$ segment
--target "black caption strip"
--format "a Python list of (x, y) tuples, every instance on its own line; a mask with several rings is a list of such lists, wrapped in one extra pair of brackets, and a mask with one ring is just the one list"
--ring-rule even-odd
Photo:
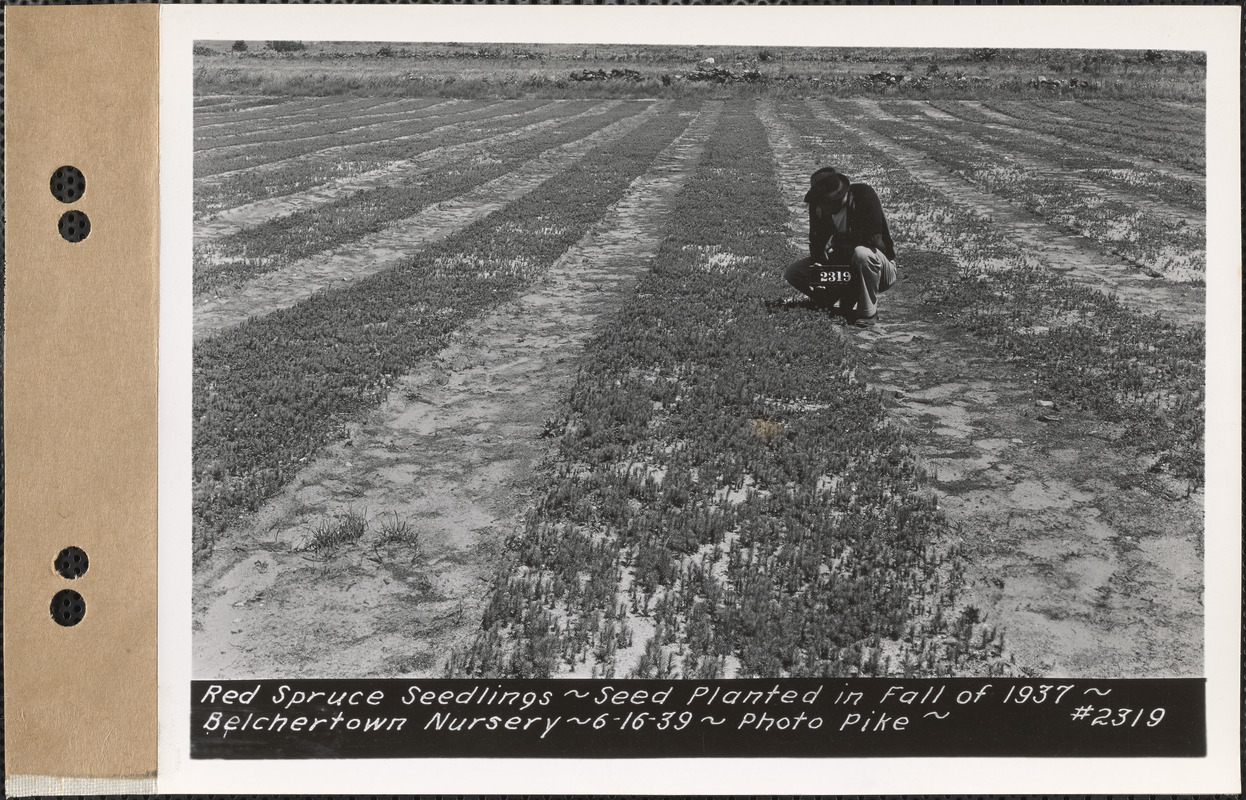
[(200, 759), (483, 757), (851, 757), (888, 756), (1196, 757), (1206, 755), (1204, 679), (1076, 680), (956, 679), (868, 679), (760, 679), (713, 681), (593, 680), (285, 680), (192, 682), (191, 755)]

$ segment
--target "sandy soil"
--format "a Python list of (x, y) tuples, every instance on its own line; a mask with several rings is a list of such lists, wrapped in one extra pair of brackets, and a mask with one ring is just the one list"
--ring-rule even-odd
[[(402, 381), (383, 406), (307, 467), (284, 492), (224, 538), (195, 574), (195, 677), (439, 675), (447, 653), (474, 634), (497, 560), (534, 497), (533, 468), (546, 454), (543, 425), (574, 376), (577, 355), (603, 313), (615, 308), (660, 242), (664, 218), (718, 116), (716, 107), (705, 111), (585, 238), (562, 257), (539, 287), (490, 314)], [(978, 609), (981, 621), (1004, 630), (1005, 650), (1021, 673), (1048, 676), (1181, 676), (1202, 674), (1202, 493), (1147, 471), (1148, 464), (1115, 446), (1117, 430), (1038, 396), (1025, 364), (1014, 363), (959, 328), (954, 310), (926, 304), (924, 286), (953, 264), (940, 254), (909, 251), (901, 255), (902, 282), (884, 296), (880, 324), (869, 330), (843, 329), (862, 355), (863, 377), (885, 397), (895, 423), (908, 429), (970, 568), (961, 604)], [(1105, 265), (1102, 253), (1004, 202), (945, 174), (901, 144), (871, 139), (948, 196), (984, 209), (1012, 237), (1035, 246), (1053, 266), (1150, 311), (1182, 303), (1202, 317), (1201, 299), (1168, 282), (1141, 278), (1123, 263)], [(784, 196), (791, 199), (791, 237), (802, 244), (805, 222), (802, 197), (811, 160), (774, 114), (762, 106)], [(369, 529), (362, 539), (326, 561), (313, 561), (303, 548), (318, 523), (350, 513), (367, 516)], [(271, 302), (295, 302), (295, 279), (245, 313), (260, 313)], [(407, 521), (410, 531), (382, 530)]]
[[(1047, 142), (1055, 146), (1073, 148), (1084, 152), (1090, 149), (1086, 146), (1064, 140), (1057, 136), (1028, 129), (1017, 119), (1001, 112), (986, 107), (979, 101), (971, 101), (965, 100), (962, 104), (995, 121), (995, 123), (984, 123), (990, 128)], [(1133, 162), (1141, 168), (1147, 169), (1169, 177), (1205, 184), (1205, 173), (1188, 170), (1176, 165), (1164, 163), (1138, 155), (1113, 152), (1114, 157)], [(1077, 122), (1067, 116), (1052, 121), (1067, 122)]]
[[(319, 149), (312, 152), (251, 166), (208, 175), (196, 179), (210, 184), (243, 172), (257, 171), (261, 173), (273, 170), (292, 163), (313, 161), (332, 158), (342, 153), (371, 146), (373, 142), (340, 145)], [(421, 133), (387, 138), (388, 142), (402, 141), (438, 135), (479, 125), (481, 118), (475, 118), (445, 124)], [(495, 115), (487, 118), (493, 121), (531, 114), (531, 110)], [(481, 107), (476, 111), (483, 111), (502, 104), (506, 101), (499, 101)]]
[(907, 101), (913, 106), (914, 110), (931, 118), (932, 119), (946, 121), (958, 121), (957, 117), (942, 110), (934, 107), (923, 101), (913, 100)]
[(473, 141), (433, 148), (413, 158), (393, 162), (361, 174), (343, 177), (311, 190), (291, 195), (269, 198), (228, 209), (208, 219), (196, 222), (194, 236), (197, 246), (233, 233), (304, 210), (312, 209), (365, 190), (414, 178), (475, 154), (483, 153), (500, 144), (530, 137), (546, 129), (588, 116), (599, 115), (618, 105), (622, 101), (607, 101), (579, 114), (540, 121), (498, 134)]
[[(375, 105), (368, 108), (366, 113), (350, 115), (351, 121), (359, 124), (329, 133), (317, 133), (300, 136), (297, 128), (322, 124), (327, 121), (334, 121), (336, 115), (329, 117), (320, 113), (305, 121), (281, 125), (282, 132), (289, 135), (282, 136), (280, 141), (284, 144), (321, 139), (330, 141), (334, 138), (362, 130), (377, 128), (380, 133), (387, 126), (423, 116), (445, 103), (430, 105), (422, 99), (405, 98)], [(230, 136), (222, 136), (226, 141), (196, 148), (196, 155), (220, 155), (222, 151), (237, 152), (273, 146), (271, 141), (229, 142)], [(250, 130), (241, 131), (240, 135), (257, 133), (252, 125)], [(379, 111), (379, 109), (392, 109), (396, 106), (401, 106), (396, 110)]]
[[(1008, 153), (1009, 159), (1033, 174), (1050, 174), (1059, 172), (1062, 180), (1089, 195), (1124, 202), (1139, 210), (1147, 211), (1201, 234), (1205, 232), (1205, 215), (1196, 213), (1185, 207), (1161, 202), (1140, 193), (1129, 194), (1081, 177), (1075, 172), (1064, 171), (1055, 163), (1015, 151)], [(866, 112), (879, 119), (896, 118), (882, 109), (877, 101), (865, 99), (856, 100)], [(934, 133), (941, 133), (939, 126), (913, 117), (904, 117), (904, 121)], [(995, 145), (982, 142), (961, 140), (976, 150), (991, 153), (999, 152)], [(921, 110), (934, 110), (923, 106)], [(1114, 152), (1111, 157), (1118, 158)]]
[[(532, 490), (533, 467), (545, 454), (544, 423), (574, 376), (575, 358), (603, 312), (616, 307), (657, 248), (672, 201), (696, 162), (722, 108), (712, 102), (584, 239), (560, 258), (541, 285), (462, 332), (437, 356), (403, 380), (380, 409), (354, 429), (349, 441), (329, 449), (245, 525), (227, 534), (195, 575), (195, 677), (438, 675), (447, 653), (474, 633), (500, 548), (519, 526)], [(358, 543), (325, 563), (311, 562), (300, 548), (318, 521), (350, 512), (368, 515), (371, 531)], [(385, 538), (379, 529), (388, 520), (412, 520), (415, 534)]]
[[(887, 398), (893, 418), (910, 431), (918, 455), (931, 474), (943, 511), (961, 538), (969, 574), (962, 604), (978, 609), (982, 622), (1004, 630), (1005, 649), (1022, 673), (1055, 677), (1196, 676), (1202, 674), (1203, 497), (1183, 484), (1146, 472), (1149, 464), (1112, 446), (1117, 430), (1059, 407), (1036, 395), (1025, 366), (1009, 360), (957, 326), (956, 311), (923, 303), (924, 288), (942, 271), (956, 269), (950, 259), (934, 253), (906, 252), (900, 258), (901, 282), (882, 298), (879, 324), (870, 330), (842, 329), (863, 353), (869, 383)], [(760, 114), (775, 150), (782, 194), (792, 200), (790, 229), (794, 245), (803, 245), (807, 214), (800, 200), (813, 162), (772, 112)], [(996, 213), (992, 204), (992, 219), (1018, 238), (1035, 235), (1039, 222)], [(957, 198), (955, 182), (910, 157), (916, 174)], [(1164, 289), (1173, 285), (1153, 280), (1147, 286)], [(1042, 237), (1060, 236), (1048, 229)]]
[[(1114, 293), (1122, 303), (1140, 311), (1158, 314), (1179, 325), (1203, 321), (1205, 312), (1205, 287), (1175, 283), (1154, 277), (1122, 259), (1105, 254), (1089, 240), (1060, 231), (1041, 218), (946, 172), (921, 152), (835, 117), (837, 123), (864, 138), (881, 152), (893, 158), (911, 174), (956, 202), (990, 218), (996, 226), (1007, 230), (1009, 238), (1023, 245), (1052, 268), (1094, 291)], [(822, 116), (834, 117), (823, 105), (815, 102), (811, 106)]]
[(250, 318), (288, 307), (325, 288), (344, 281), (357, 280), (390, 267), (426, 245), (441, 240), (531, 192), (578, 161), (594, 149), (621, 139), (666, 107), (656, 103), (637, 114), (618, 121), (577, 140), (550, 149), (515, 170), (452, 199), (430, 206), (413, 216), (387, 225), (383, 230), (333, 250), (326, 251), (234, 287), (222, 289), (217, 295), (198, 297), (194, 307), (194, 336), (197, 341)]
[[(195, 122), (195, 136), (201, 139), (222, 136), (242, 135), (254, 131), (254, 122), (258, 118), (268, 121), (285, 120), (308, 121), (322, 119), (327, 115), (336, 114), (342, 109), (370, 104), (371, 98), (347, 97), (325, 103), (325, 97), (311, 96), (294, 99), (288, 96), (269, 96), (273, 102), (255, 106), (246, 106), (235, 111), (227, 106), (217, 105), (202, 109), (201, 113), (208, 115), (216, 114), (220, 111), (231, 112), (223, 118), (211, 121)], [(234, 99), (251, 96), (231, 95)], [(231, 130), (238, 131), (234, 135)]]
[(1110, 426), (1055, 405), (1036, 392), (1024, 365), (1004, 359), (957, 326), (955, 312), (922, 303), (923, 286), (940, 272), (956, 269), (949, 259), (932, 254), (913, 253), (902, 266), (904, 279), (887, 297), (879, 326), (854, 334), (872, 374), (871, 385), (891, 399), (894, 417), (905, 422), (941, 496), (940, 507), (963, 537), (969, 580), (964, 602), (981, 610), (983, 622), (1003, 628), (1007, 647), (1023, 671), (1042, 676), (1196, 676), (1202, 674), (1203, 495), (1184, 484), (1147, 471), (1150, 461), (1125, 454), (1111, 444), (1119, 433)]

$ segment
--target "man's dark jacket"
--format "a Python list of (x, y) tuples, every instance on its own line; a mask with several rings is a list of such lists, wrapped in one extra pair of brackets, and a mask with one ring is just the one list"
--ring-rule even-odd
[(890, 260), (895, 261), (894, 246), (880, 202), (874, 189), (867, 184), (853, 183), (849, 185), (846, 209), (845, 231), (837, 232), (835, 223), (829, 216), (823, 217), (816, 202), (809, 203), (810, 217), (810, 257), (816, 262), (828, 264), (848, 264), (856, 246), (865, 246), (879, 250)]

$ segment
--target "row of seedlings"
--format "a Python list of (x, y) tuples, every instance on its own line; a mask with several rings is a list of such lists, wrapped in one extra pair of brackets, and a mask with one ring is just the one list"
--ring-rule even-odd
[(1069, 104), (1052, 101), (1038, 101), (1029, 105), (1036, 111), (1057, 116), (1082, 129), (1093, 133), (1110, 132), (1122, 132), (1142, 141), (1174, 143), (1184, 145), (1196, 150), (1203, 146), (1204, 128), (1201, 117), (1186, 113), (1178, 113), (1157, 104), (1151, 104), (1152, 116), (1148, 119), (1135, 119), (1097, 107), (1092, 103), (1081, 101)]
[(1159, 103), (1149, 100), (1082, 99), (1079, 104), (1078, 116), (1091, 119), (1117, 127), (1135, 127), (1142, 131), (1172, 133), (1186, 137), (1199, 147), (1205, 135), (1205, 116), (1202, 104), (1184, 103)]
[(487, 117), (462, 120), (433, 120), (419, 123), (419, 132), (399, 137), (379, 137), (372, 133), (351, 143), (339, 141), (333, 147), (312, 151), (295, 158), (268, 162), (256, 168), (233, 172), (196, 183), (195, 218), (208, 217), (225, 209), (261, 200), (290, 195), (325, 185), (337, 179), (355, 176), (439, 149), (483, 140), (524, 127), (536, 127), (580, 113), (591, 107), (590, 101), (568, 103), (550, 103), (532, 108), (527, 104), (503, 104)]
[(650, 164), (656, 155), (685, 129), (689, 117), (673, 112), (654, 117), (608, 149), (593, 152), (527, 196), (441, 242), (426, 247), (404, 263), (338, 289), (321, 292), (295, 306), (250, 321), (195, 344), (193, 393), (194, 535), (197, 552), (210, 548), (221, 531), (279, 490), (321, 446), (343, 434), (345, 423), (381, 403), (394, 380), (442, 345), (450, 332), (509, 298), (528, 285), (577, 240)]
[(208, 127), (198, 129), (194, 138), (196, 152), (200, 153), (239, 150), (273, 144), (278, 141), (302, 140), (323, 137), (367, 126), (383, 125), (393, 121), (447, 110), (447, 101), (431, 98), (357, 98), (327, 109), (316, 109), (306, 114), (275, 114), (272, 118), (222, 130), (220, 126), (207, 123)]
[(434, 170), (404, 182), (367, 189), (251, 227), (195, 248), (194, 271), (194, 294), (207, 294), (222, 286), (279, 269), (294, 262), (331, 249), (346, 246), (437, 203), (446, 201), (519, 168), (523, 163), (561, 145), (580, 140), (605, 127), (635, 115), (637, 107), (623, 103), (599, 114), (574, 117), (533, 137), (502, 143), (471, 158), (448, 161)]
[(1161, 137), (1138, 136), (1133, 129), (1125, 130), (1118, 126), (1096, 126), (1092, 128), (1078, 123), (1077, 120), (1061, 116), (1055, 117), (1049, 112), (1026, 101), (986, 100), (981, 103), (984, 108), (1013, 118), (1023, 127), (1079, 143), (1094, 144), (1125, 154), (1137, 155), (1200, 172), (1205, 169), (1205, 149), (1202, 141), (1192, 143), (1188, 141), (1174, 142)]
[[(942, 131), (948, 131), (957, 136), (970, 137), (999, 149), (1044, 161), (1056, 171), (1079, 175), (1111, 190), (1135, 194), (1201, 212), (1205, 207), (1205, 184), (1193, 177), (1175, 176), (1138, 160), (1120, 156), (1118, 151), (1093, 144), (1078, 145), (1064, 140), (1056, 141), (1049, 137), (1029, 135), (1028, 131), (1013, 129), (1004, 130), (968, 106), (952, 101), (935, 101), (932, 106), (955, 116), (957, 120), (927, 119), (922, 121)], [(904, 110), (892, 104), (882, 103), (884, 108), (894, 112)]]
[(826, 104), (832, 114), (858, 123), (876, 134), (921, 151), (953, 175), (1039, 215), (1063, 229), (1080, 234), (1097, 243), (1105, 251), (1172, 279), (1200, 283), (1206, 278), (1206, 243), (1204, 229), (1119, 197), (1107, 197), (1058, 172), (1036, 172), (1019, 163), (1007, 149), (980, 145), (972, 137), (974, 126), (950, 126), (942, 130), (903, 120), (883, 120), (860, 114), (854, 105), (832, 101)]
[(965, 327), (996, 345), (1032, 373), (1038, 389), (1061, 404), (1120, 427), (1119, 446), (1131, 448), (1154, 463), (1152, 468), (1201, 486), (1203, 474), (1205, 326), (1198, 323), (1175, 325), (1154, 314), (1139, 313), (1107, 293), (1091, 291), (1050, 269), (986, 217), (958, 204), (915, 178), (900, 165), (829, 116), (815, 116), (803, 103), (784, 103), (781, 114), (822, 163), (838, 164), (849, 174), (869, 182), (878, 190), (893, 226), (893, 234), (910, 248), (942, 252), (958, 263), (957, 272), (934, 280), (931, 300), (955, 309)]
[(383, 101), (370, 98), (351, 98), (339, 96), (308, 96), (295, 98), (258, 95), (217, 95), (218, 102), (202, 106), (198, 97), (195, 102), (196, 131), (247, 131), (255, 122), (264, 122), (276, 118), (306, 119), (333, 113), (344, 106), (367, 107)]
[(781, 269), (796, 256), (785, 235), (787, 211), (775, 185), (772, 158), (750, 99), (734, 99), (679, 198), (661, 247), (635, 292), (588, 346), (566, 404), (547, 426), (558, 448), (544, 474), (548, 486), (500, 569), (476, 641), (451, 655), (446, 671), (451, 676), (541, 677), (550, 675), (685, 678), (940, 672), (957, 658), (944, 635), (960, 570), (934, 502), (904, 439), (888, 422), (880, 399), (854, 378), (854, 357), (828, 316), (785, 305)]
[[(295, 129), (348, 118), (357, 112), (367, 114), (382, 112), (400, 102), (412, 103), (412, 98), (395, 98), (364, 96), (322, 96), (297, 98), (271, 99), (242, 106), (236, 112), (227, 101), (213, 108), (194, 107), (194, 139), (197, 144), (217, 140), (225, 142), (253, 136), (256, 132), (278, 124)], [(249, 98), (244, 95), (235, 95), (225, 98), (244, 102)]]
[[(327, 147), (337, 148), (351, 145), (368, 144), (377, 140), (419, 136), (441, 125), (485, 119), (498, 113), (498, 103), (486, 103), (482, 101), (465, 103), (443, 112), (441, 108), (433, 108), (426, 117), (417, 112), (409, 119), (393, 121), (359, 130), (330, 134), (314, 140), (288, 140), (280, 126), (274, 126), (270, 146), (218, 153), (211, 150), (195, 156), (195, 177), (210, 177), (276, 161), (294, 158), (316, 152)], [(547, 103), (539, 101), (523, 101), (521, 108), (509, 109), (513, 112), (529, 111)]]
[(246, 110), (295, 103), (299, 101), (272, 95), (205, 94), (198, 94), (194, 97), (193, 104), (197, 116), (201, 114), (203, 119), (229, 118), (231, 113), (242, 113)]

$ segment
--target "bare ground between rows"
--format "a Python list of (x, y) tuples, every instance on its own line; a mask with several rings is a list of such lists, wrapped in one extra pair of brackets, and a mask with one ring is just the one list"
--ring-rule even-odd
[[(1018, 133), (1034, 139), (1062, 147), (1071, 147), (1082, 150), (1089, 150), (1091, 146), (1078, 142), (1073, 142), (1054, 135), (1032, 130), (1025, 125), (1024, 121), (987, 107), (982, 102), (965, 100), (958, 103), (993, 121), (989, 123), (978, 123), (992, 129), (1003, 132)], [(1205, 186), (1206, 174), (1135, 154), (1123, 153), (1118, 151), (1113, 153), (1114, 157), (1133, 163), (1140, 168), (1149, 170), (1172, 178), (1186, 180)]]
[(1087, 114), (1088, 109), (1082, 105), (1079, 115), (1075, 109), (1055, 109), (1040, 103), (1038, 107), (1044, 114), (1055, 123), (1069, 127), (1094, 137), (1106, 131), (1116, 131), (1134, 135), (1141, 141), (1152, 143), (1169, 143), (1183, 138), (1189, 144), (1202, 141), (1204, 137), (1201, 132), (1193, 130), (1155, 128), (1127, 119), (1109, 120), (1095, 117), (1093, 113)]
[[(467, 643), (478, 627), (488, 590), (505, 543), (519, 528), (535, 488), (534, 467), (546, 454), (543, 426), (574, 377), (576, 358), (601, 315), (615, 308), (658, 247), (664, 216), (698, 157), (720, 109), (705, 111), (584, 239), (560, 258), (539, 287), (460, 332), (439, 354), (400, 382), (382, 407), (296, 477), (291, 486), (237, 529), (227, 533), (196, 573), (194, 600), (194, 672), (197, 677), (440, 675), (447, 653)], [(349, 510), (371, 519), (374, 529), (326, 563), (309, 562), (301, 548), (316, 521)], [(410, 520), (420, 540), (382, 541), (376, 531), (387, 520)]]
[[(1062, 179), (1088, 196), (1121, 202), (1139, 210), (1147, 211), (1162, 219), (1167, 219), (1205, 235), (1205, 215), (1194, 212), (1188, 208), (1152, 199), (1139, 192), (1124, 192), (1083, 177), (1084, 171), (1064, 169), (1052, 161), (1024, 154), (1015, 149), (1006, 153), (1008, 158), (1032, 174), (1045, 175), (1058, 174)], [(884, 110), (876, 100), (858, 99), (858, 103), (877, 119), (889, 119), (910, 124), (922, 131), (938, 136), (950, 134), (939, 127), (937, 122), (928, 123), (916, 118), (897, 117)], [(965, 144), (977, 151), (989, 154), (997, 153), (996, 146), (984, 141), (964, 139)], [(1116, 153), (1108, 154), (1099, 151), (1094, 151), (1099, 157), (1117, 159)], [(1092, 152), (1087, 148), (1082, 152)]]
[[(365, 113), (358, 113), (354, 108), (347, 117), (337, 115), (321, 117), (299, 122), (287, 122), (280, 125), (283, 136), (278, 139), (265, 139), (260, 141), (238, 142), (224, 142), (217, 144), (207, 144), (196, 148), (196, 154), (220, 156), (223, 151), (236, 152), (271, 147), (277, 144), (285, 145), (318, 139), (331, 139), (336, 136), (343, 136), (369, 128), (382, 128), (399, 120), (411, 119), (413, 115), (425, 116), (430, 110), (446, 104), (445, 102), (428, 105), (428, 101), (422, 98), (406, 98), (378, 104), (367, 109)], [(330, 132), (321, 132), (299, 136), (300, 128), (334, 123), (349, 117), (351, 126)], [(382, 111), (376, 110), (404, 104), (411, 107)], [(256, 130), (245, 131), (242, 135), (255, 134)], [(220, 138), (236, 138), (231, 135)]]
[(1147, 274), (1116, 257), (1102, 253), (1095, 244), (1081, 237), (1064, 233), (1041, 218), (1013, 205), (1006, 200), (951, 175), (928, 155), (836, 117), (819, 104), (814, 104), (819, 114), (830, 118), (884, 154), (894, 159), (912, 175), (957, 203), (990, 219), (1012, 239), (1028, 248), (1052, 269), (1063, 273), (1070, 279), (1092, 290), (1115, 295), (1121, 303), (1143, 313), (1156, 313), (1177, 325), (1203, 324), (1205, 311), (1205, 287), (1180, 284)]
[[(862, 351), (867, 380), (887, 399), (891, 417), (906, 428), (917, 455), (931, 472), (942, 509), (963, 543), (967, 585), (959, 605), (978, 609), (982, 622), (1003, 629), (1005, 646), (1022, 672), (1047, 676), (1175, 676), (1202, 674), (1202, 495), (1145, 470), (1149, 464), (1111, 445), (1116, 430), (1059, 408), (1048, 413), (1060, 421), (1040, 422), (1041, 406), (1028, 370), (959, 326), (956, 311), (922, 301), (935, 278), (957, 268), (945, 255), (905, 250), (900, 257), (901, 281), (881, 298), (880, 322), (870, 330), (845, 329)], [(804, 208), (800, 201), (811, 166), (769, 107), (759, 116), (768, 129), (781, 193), (790, 199), (790, 233), (794, 245), (802, 244)], [(796, 313), (817, 313), (801, 302), (789, 307)], [(974, 662), (967, 671), (992, 665)]]
[[(197, 133), (208, 129), (228, 128), (241, 129), (244, 134), (253, 129), (256, 124), (265, 124), (273, 121), (298, 117), (320, 117), (336, 115), (344, 108), (369, 102), (369, 98), (351, 97), (342, 97), (335, 99), (323, 96), (309, 96), (298, 100), (287, 97), (269, 96), (275, 102), (239, 109), (236, 114), (231, 108), (219, 112), (213, 109), (197, 109), (198, 114), (224, 116), (224, 119), (197, 119), (195, 127)], [(250, 95), (219, 95), (236, 100)]]
[(585, 157), (593, 149), (618, 140), (657, 114), (662, 107), (656, 104), (635, 115), (623, 119), (576, 140), (545, 151), (514, 170), (455, 197), (432, 205), (410, 217), (390, 223), (380, 231), (341, 247), (306, 258), (275, 271), (260, 275), (235, 287), (226, 287), (213, 296), (198, 297), (194, 306), (194, 339), (203, 339), (255, 316), (261, 316), (285, 308), (341, 283), (354, 281), (392, 267), (422, 248), (442, 240), (528, 194)]
[(964, 541), (968, 582), (962, 603), (978, 608), (985, 623), (1004, 630), (1006, 647), (1023, 673), (1065, 677), (1174, 677), (1202, 675), (1203, 543), (1203, 494), (1178, 481), (1148, 471), (1149, 461), (1114, 445), (1114, 426), (1070, 409), (1044, 406), (1026, 364), (1004, 358), (993, 346), (959, 327), (955, 309), (940, 308), (922, 300), (935, 276), (956, 271), (950, 259), (935, 253), (906, 253), (902, 282), (884, 296), (879, 324), (868, 331), (852, 331), (874, 387), (888, 400), (892, 414), (907, 430), (940, 495), (940, 507)]
[(533, 136), (546, 129), (591, 116), (604, 114), (622, 101), (607, 101), (579, 114), (539, 121), (481, 139), (433, 148), (408, 159), (396, 160), (364, 173), (333, 179), (319, 186), (293, 194), (264, 199), (231, 208), (196, 222), (194, 233), (195, 244), (203, 244), (252, 227), (305, 210), (313, 209), (369, 189), (409, 180), (456, 162), (488, 154), (490, 148), (503, 143)]
[[(372, 146), (375, 142), (364, 142), (329, 146), (292, 156), (243, 167), (196, 177), (196, 182), (203, 185), (213, 185), (233, 176), (248, 172), (264, 173), (273, 171), (288, 165), (298, 163), (310, 163), (333, 159), (344, 153)], [(387, 142), (397, 142), (439, 135), (505, 119), (521, 116), (530, 112), (534, 109), (519, 112), (496, 114), (447, 123), (419, 133), (388, 137)], [(503, 101), (496, 101), (464, 113), (474, 113), (490, 111), (498, 106), (503, 105)], [(443, 116), (439, 114), (429, 120)]]

